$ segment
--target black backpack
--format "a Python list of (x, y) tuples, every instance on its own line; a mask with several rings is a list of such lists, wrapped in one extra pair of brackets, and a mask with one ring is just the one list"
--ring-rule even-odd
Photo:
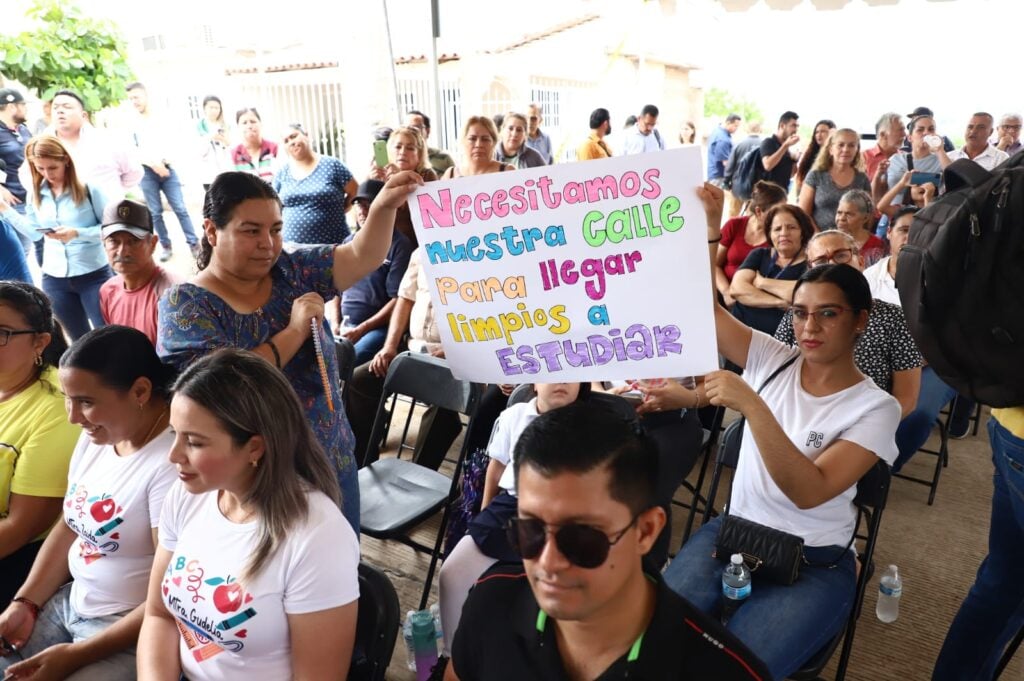
[(731, 192), (737, 198), (748, 201), (751, 197), (754, 185), (760, 180), (764, 178), (765, 174), (760, 147), (756, 146), (740, 158), (735, 172), (732, 176)]
[(960, 393), (993, 407), (1024, 406), (1024, 154), (1018, 153), (989, 173), (969, 159), (956, 160), (943, 173), (947, 192), (915, 216), (907, 244), (900, 253), (896, 281), (908, 326), (919, 348), (938, 376)]

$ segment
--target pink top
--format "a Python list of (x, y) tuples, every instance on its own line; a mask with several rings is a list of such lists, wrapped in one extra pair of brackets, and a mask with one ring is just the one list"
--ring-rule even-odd
[(156, 346), (157, 328), (158, 301), (163, 292), (173, 284), (182, 283), (181, 278), (164, 270), (158, 266), (154, 275), (148, 284), (131, 291), (125, 289), (122, 275), (117, 275), (106, 281), (100, 288), (100, 305), (103, 318), (106, 323), (123, 325), (135, 328), (143, 332)]
[(745, 241), (745, 232), (749, 222), (750, 215), (732, 218), (727, 221), (721, 230), (721, 245), (727, 249), (724, 271), (727, 278), (731, 283), (734, 274), (746, 258), (749, 253), (756, 248), (770, 246), (766, 241), (752, 246)]

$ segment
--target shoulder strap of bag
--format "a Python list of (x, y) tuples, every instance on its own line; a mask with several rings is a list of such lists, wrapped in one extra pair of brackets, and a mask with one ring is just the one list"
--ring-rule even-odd
[(660, 134), (656, 128), (653, 128), (653, 133), (660, 149), (664, 149), (664, 145), (661, 138)]
[[(904, 191), (902, 197), (902, 206), (908, 206), (912, 205), (911, 187), (907, 187)], [(914, 165), (912, 152), (905, 153), (905, 155), (908, 173), (914, 171)]]

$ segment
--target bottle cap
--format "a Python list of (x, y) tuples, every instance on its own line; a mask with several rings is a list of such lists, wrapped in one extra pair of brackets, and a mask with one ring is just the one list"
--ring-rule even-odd
[(738, 565), (743, 563), (743, 559), (742, 554), (736, 553), (737, 554), (732, 554), (731, 559), (731, 563), (734, 565)]

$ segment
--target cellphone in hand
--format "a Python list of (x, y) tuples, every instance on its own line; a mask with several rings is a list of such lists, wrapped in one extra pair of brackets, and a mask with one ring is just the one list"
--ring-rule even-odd
[(35, 230), (44, 233), (52, 233), (56, 231), (54, 228), (48, 227), (36, 227)]
[(374, 149), (374, 157), (375, 163), (378, 167), (383, 168), (387, 166), (389, 161), (387, 149), (387, 142), (384, 140), (376, 140), (373, 145)]
[(928, 172), (912, 171), (910, 182), (911, 185), (921, 185), (929, 183), (933, 184), (937, 189), (941, 183), (941, 174)]

